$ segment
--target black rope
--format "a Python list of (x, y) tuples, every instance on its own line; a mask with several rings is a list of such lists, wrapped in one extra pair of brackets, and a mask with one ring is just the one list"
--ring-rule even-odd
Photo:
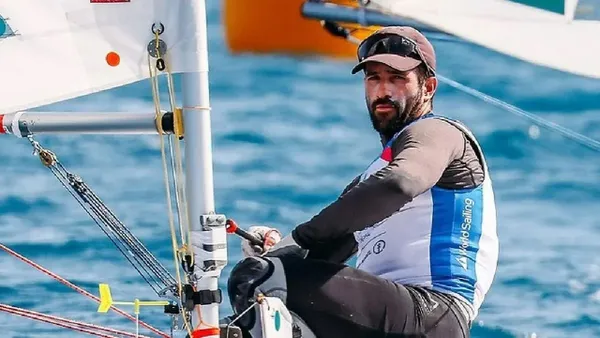
[[(45, 164), (59, 181), (76, 200), (86, 212), (145, 281), (154, 291), (160, 297), (160, 291), (170, 288), (177, 283), (175, 279), (169, 272), (143, 244), (118, 218), (100, 199), (81, 178), (71, 173), (54, 157), (54, 162)], [(38, 143), (32, 140), (32, 143), (38, 152), (43, 150)]]

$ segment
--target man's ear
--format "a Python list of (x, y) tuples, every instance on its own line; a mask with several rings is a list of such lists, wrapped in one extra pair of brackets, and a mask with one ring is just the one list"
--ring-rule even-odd
[(438, 81), (436, 77), (428, 77), (424, 82), (423, 86), (424, 92), (424, 98), (427, 100), (431, 100), (435, 93), (437, 89), (438, 83)]

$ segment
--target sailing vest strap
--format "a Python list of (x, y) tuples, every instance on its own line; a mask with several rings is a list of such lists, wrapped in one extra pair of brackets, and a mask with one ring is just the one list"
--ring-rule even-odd
[(192, 286), (188, 284), (184, 286), (184, 297), (183, 303), (185, 304), (185, 308), (189, 311), (193, 311), (195, 305), (206, 305), (214, 303), (222, 303), (222, 292), (220, 289), (214, 290), (209, 290), (193, 291)]

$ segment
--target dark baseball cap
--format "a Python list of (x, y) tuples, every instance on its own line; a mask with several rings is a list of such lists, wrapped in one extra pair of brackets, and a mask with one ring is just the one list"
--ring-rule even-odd
[(365, 68), (365, 63), (373, 61), (382, 63), (390, 67), (400, 71), (406, 71), (415, 68), (423, 61), (432, 74), (435, 74), (436, 68), (436, 60), (434, 48), (427, 38), (415, 28), (407, 26), (388, 26), (378, 30), (363, 40), (357, 49), (357, 57), (359, 62), (352, 70), (352, 75)]

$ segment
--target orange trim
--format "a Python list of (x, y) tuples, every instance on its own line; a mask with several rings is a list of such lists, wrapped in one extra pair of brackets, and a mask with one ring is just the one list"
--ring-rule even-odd
[(208, 328), (204, 329), (198, 329), (193, 331), (192, 334), (192, 338), (199, 338), (211, 336), (215, 335), (219, 336), (220, 334), (220, 329), (218, 328)]

